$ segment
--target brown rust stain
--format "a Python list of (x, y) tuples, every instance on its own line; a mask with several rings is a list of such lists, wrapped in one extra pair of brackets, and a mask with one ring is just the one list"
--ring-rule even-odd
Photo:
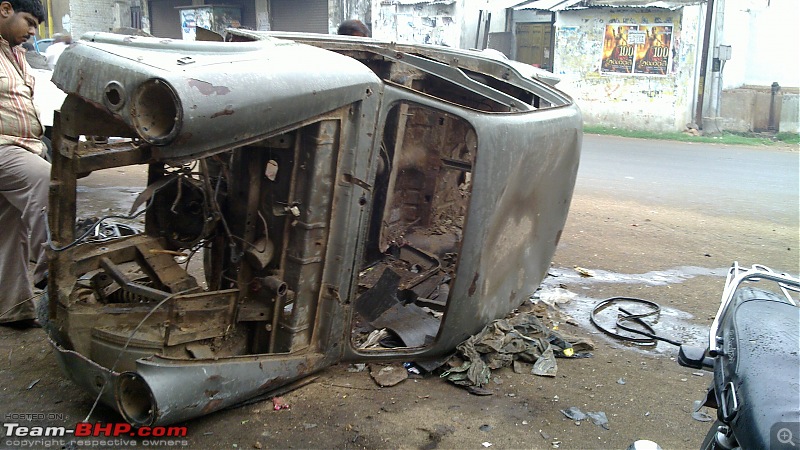
[(214, 397), (218, 392), (219, 394), (219, 390), (205, 390), (205, 395), (210, 398)]
[(229, 93), (230, 89), (225, 86), (215, 86), (210, 83), (203, 81), (195, 79), (190, 79), (188, 82), (189, 86), (195, 88), (202, 94), (207, 96), (214, 95), (225, 95)]
[(563, 233), (563, 229), (560, 229), (557, 233), (555, 240), (554, 246), (555, 245), (557, 246), (560, 241), (561, 237)]
[(258, 391), (266, 391), (277, 386), (279, 386), (289, 381), (281, 377), (275, 377), (277, 378), (272, 378), (263, 383), (258, 387)]
[(210, 401), (204, 406), (202, 410), (202, 414), (208, 414), (215, 411), (219, 409), (222, 402), (222, 399), (216, 399)]
[(232, 105), (227, 105), (224, 110), (217, 112), (210, 116), (211, 119), (222, 116), (227, 116), (232, 115), (236, 112), (232, 109)]
[(468, 291), (468, 295), (471, 296), (476, 292), (477, 288), (477, 282), (479, 278), (479, 274), (480, 273), (476, 272), (473, 279), (472, 283)]

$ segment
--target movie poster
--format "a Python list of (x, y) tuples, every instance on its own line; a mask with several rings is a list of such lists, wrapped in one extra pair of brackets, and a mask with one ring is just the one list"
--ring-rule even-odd
[(601, 73), (614, 74), (668, 75), (671, 52), (673, 24), (646, 25), (618, 24), (610, 24), (605, 27), (604, 45), (601, 66)]
[(634, 45), (628, 42), (628, 33), (631, 29), (636, 30), (638, 26), (634, 25), (614, 24), (605, 26), (605, 32), (601, 72), (606, 73), (625, 74), (629, 74), (633, 73), (635, 49)]
[(657, 75), (667, 75), (668, 71), (671, 51), (672, 25), (640, 25), (639, 30), (645, 32), (645, 43), (637, 46), (635, 69), (634, 73), (640, 74)]

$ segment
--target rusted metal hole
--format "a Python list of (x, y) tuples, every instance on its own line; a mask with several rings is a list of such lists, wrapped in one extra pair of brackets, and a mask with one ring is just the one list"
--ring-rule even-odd
[(125, 89), (119, 82), (111, 81), (106, 86), (104, 90), (104, 101), (107, 107), (112, 110), (117, 111), (125, 104), (127, 95)]
[(144, 140), (155, 145), (166, 145), (177, 136), (182, 115), (178, 100), (176, 95), (168, 83), (158, 79), (151, 79), (139, 86), (134, 95), (132, 107), (132, 118), (137, 131)]
[(147, 384), (138, 374), (131, 372), (122, 373), (117, 382), (117, 390), (116, 394), (119, 410), (125, 419), (129, 422), (136, 425), (149, 425), (153, 423), (153, 400), (152, 393)]

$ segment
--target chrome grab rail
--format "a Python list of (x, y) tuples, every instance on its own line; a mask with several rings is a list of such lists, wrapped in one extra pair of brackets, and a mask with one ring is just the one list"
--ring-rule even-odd
[(799, 305), (788, 291), (800, 292), (800, 279), (784, 273), (779, 273), (774, 271), (768, 267), (760, 264), (755, 264), (749, 269), (741, 267), (738, 262), (734, 262), (732, 266), (728, 271), (719, 309), (718, 310), (712, 323), (709, 333), (709, 355), (713, 357), (717, 355), (719, 351), (719, 343), (717, 339), (717, 333), (721, 317), (723, 317), (729, 304), (733, 300), (735, 292), (742, 283), (750, 281), (755, 281), (768, 280), (776, 282), (787, 299), (794, 307)]

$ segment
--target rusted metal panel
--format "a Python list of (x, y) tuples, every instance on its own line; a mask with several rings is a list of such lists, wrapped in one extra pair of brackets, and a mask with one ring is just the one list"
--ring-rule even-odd
[[(240, 42), (204, 43), (90, 34), (62, 55), (53, 81), (70, 95), (55, 123), (55, 146), (49, 223), (52, 233), (48, 329), (62, 367), (76, 383), (114, 408), (134, 425), (165, 424), (206, 414), (287, 385), (340, 360), (437, 360), (489, 321), (504, 316), (532, 293), (546, 272), (565, 222), (577, 171), (581, 140), (581, 113), (566, 95), (501, 61), (472, 52), (294, 33), (294, 41), (259, 32), (234, 31), (230, 38)], [(96, 243), (75, 238), (75, 192), (81, 171), (148, 163), (148, 182), (131, 208), (146, 214), (144, 234)], [(364, 328), (381, 322), (401, 338), (400, 344), (363, 348)], [(189, 271), (186, 256), (202, 252), (203, 268)]]

